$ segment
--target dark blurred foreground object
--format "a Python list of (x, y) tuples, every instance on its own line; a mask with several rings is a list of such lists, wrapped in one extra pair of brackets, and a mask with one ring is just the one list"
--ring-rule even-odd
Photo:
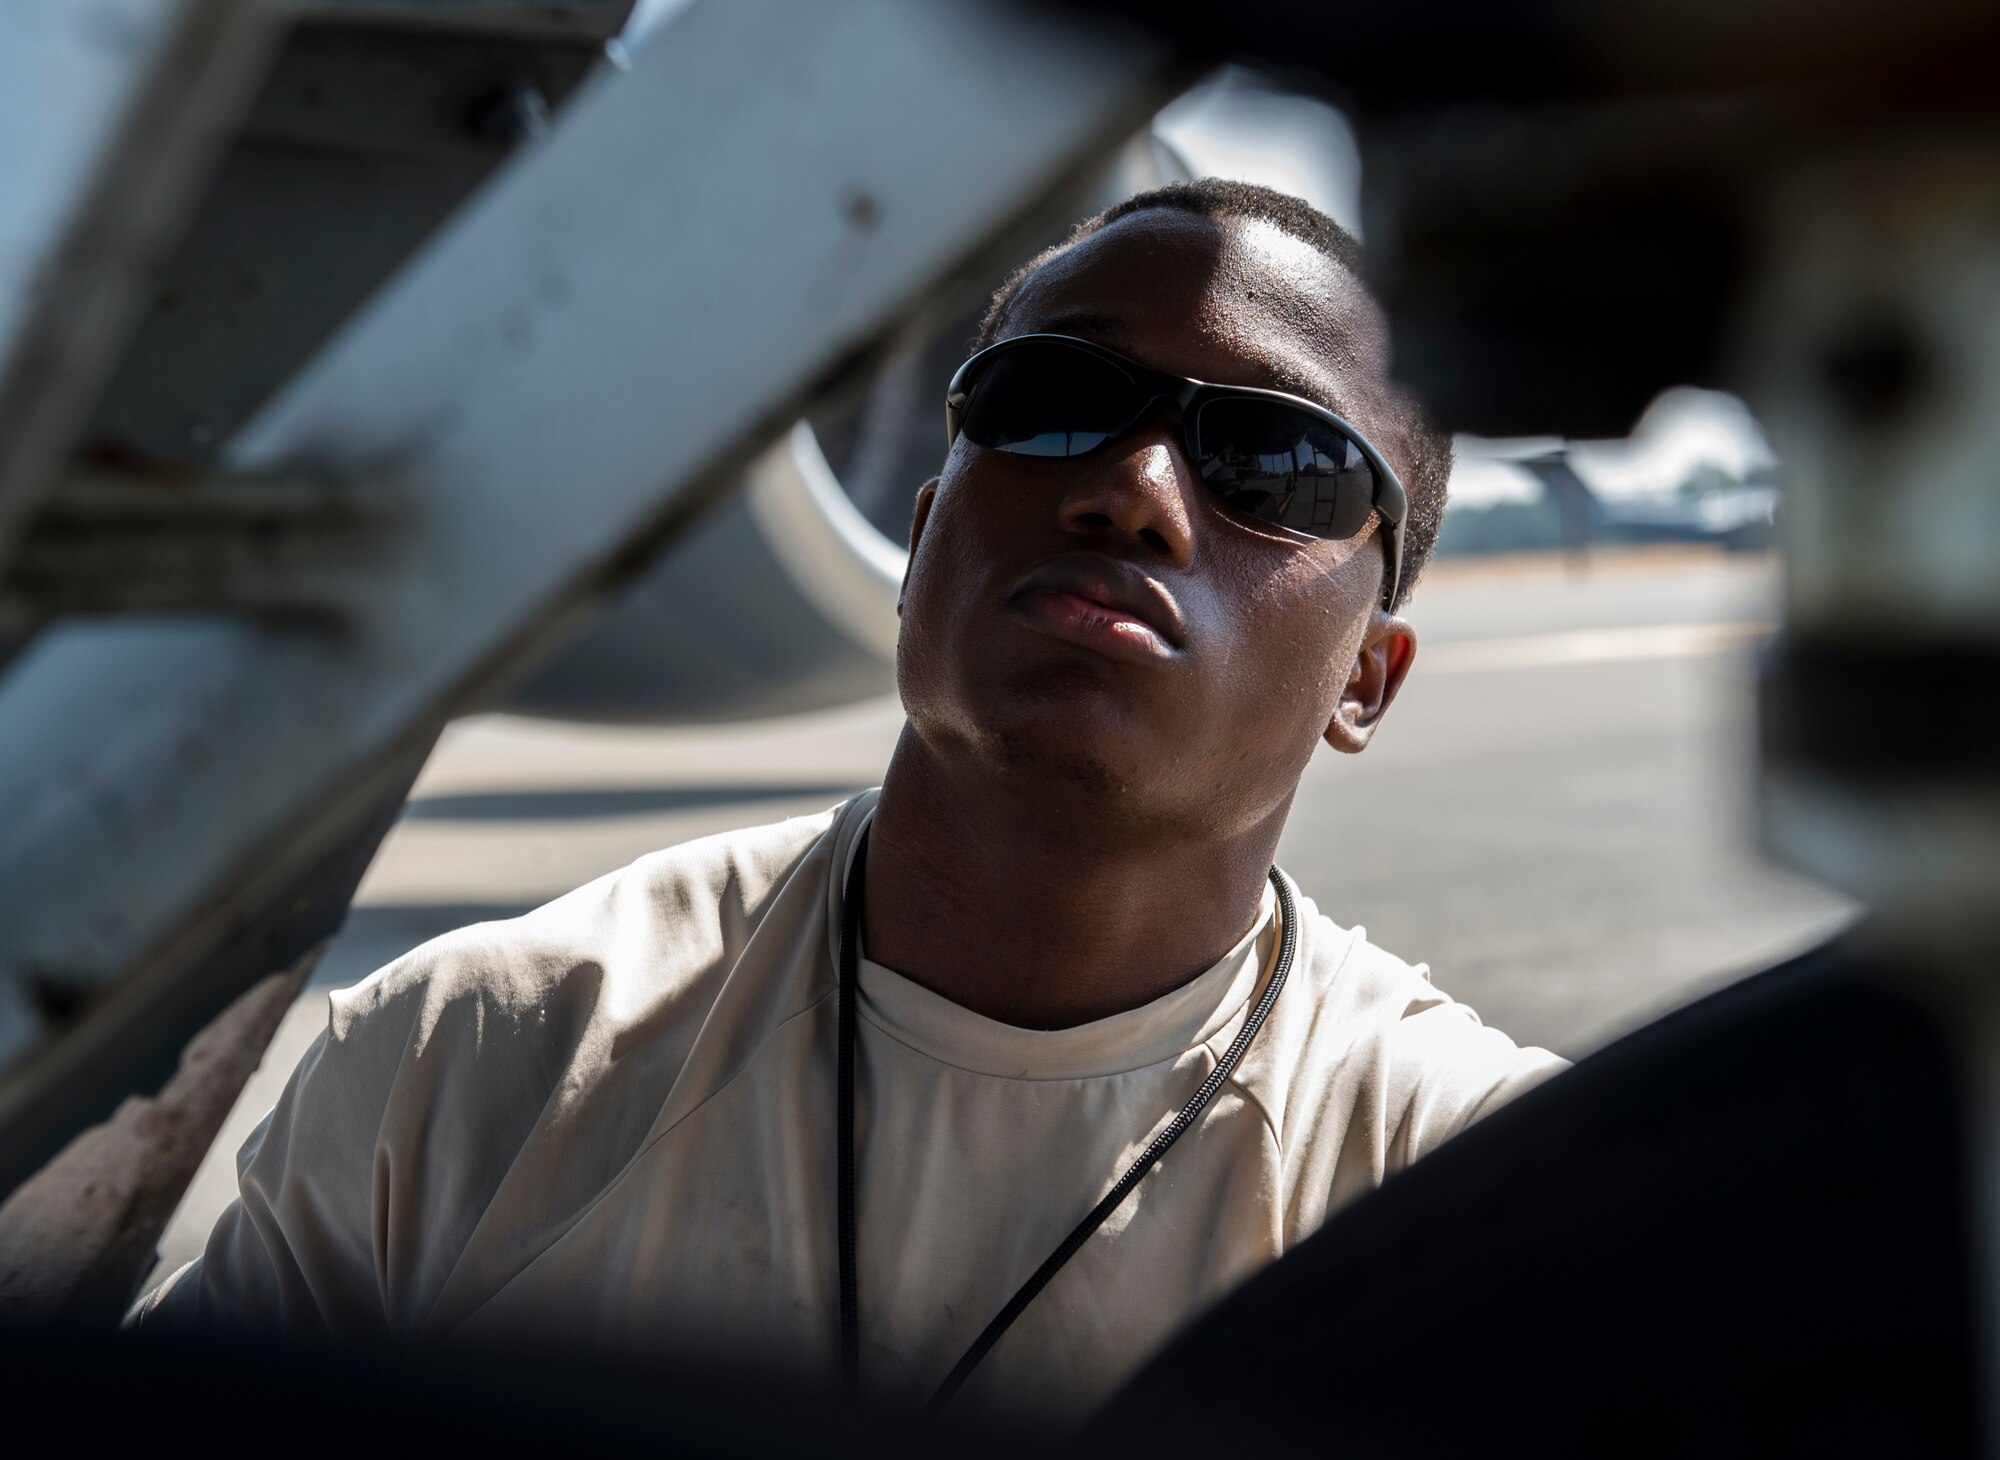
[(1095, 1419), (1085, 1440), (1150, 1454), (1253, 1436), (1265, 1452), (1411, 1457), (1532, 1454), (1614, 1456), (1915, 1456), (1975, 1454), (1977, 1302), (1963, 1091), (1952, 1043), (1853, 935), (1720, 993), (1624, 1039), (1466, 1133), (1353, 1207), (1228, 1299), (1162, 1354)]
[(760, 1457), (934, 1455), (990, 1460), (1022, 1454), (1022, 1437), (896, 1411), (852, 1405), (825, 1394), (689, 1367), (668, 1374), (649, 1366), (610, 1367), (566, 1359), (381, 1345), (372, 1348), (245, 1336), (101, 1332), (46, 1325), (33, 1328), (0, 1326), (0, 1372), (7, 1374), (9, 1453), (146, 1454), (192, 1440), (215, 1453), (330, 1457), (656, 1455), (714, 1460), (756, 1460)]

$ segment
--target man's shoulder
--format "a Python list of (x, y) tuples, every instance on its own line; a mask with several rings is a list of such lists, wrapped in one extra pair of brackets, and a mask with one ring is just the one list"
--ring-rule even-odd
[(1433, 983), (1430, 965), (1408, 961), (1371, 940), (1363, 925), (1344, 926), (1319, 909), (1310, 898), (1300, 895), (1298, 905), (1311, 955), (1306, 968), (1307, 976), (1316, 989), (1316, 998), (1329, 1003), (1338, 1017), (1396, 1021), (1411, 1018), (1437, 1007), (1452, 1006), (1476, 1022), (1478, 1017), (1468, 1006), (1460, 1005)]
[(546, 1023), (566, 990), (586, 994), (594, 1004), (615, 988), (622, 1002), (654, 1003), (730, 959), (788, 893), (801, 916), (809, 916), (825, 879), (809, 876), (818, 863), (830, 860), (833, 834), (850, 801), (817, 814), (715, 834), (653, 852), (518, 917), (472, 924), (429, 941), (333, 999), (332, 1033), (338, 1041), (358, 1022), (409, 1019), (421, 1041), (450, 1007), (476, 1003), (484, 1015)]
[(442, 1332), (512, 1278), (625, 1170), (653, 1132), (702, 1100), (761, 1046), (760, 1034), (830, 981), (812, 941), (823, 935), (828, 867), (848, 804), (818, 816), (701, 839), (652, 854), (519, 918), (470, 926), (421, 946), (352, 989), (332, 994), (329, 1030), (303, 1057), (277, 1107), (243, 1149), (241, 1212), (263, 1210), (269, 1220), (228, 1219), (231, 1236), (204, 1261), (212, 1290), (230, 1285), (218, 1251), (255, 1249), (280, 1230), (289, 1253), (307, 1252), (325, 1280), (299, 1301), (322, 1310), (330, 1292), (365, 1316), (387, 1301), (393, 1324)]
[(1313, 949), (1307, 972), (1314, 991), (1315, 1021), (1323, 1032), (1336, 1032), (1343, 1047), (1373, 1045), (1380, 1072), (1403, 1097), (1414, 1098), (1448, 1088), (1474, 1108), (1486, 1108), (1567, 1067), (1565, 1061), (1541, 1048), (1517, 1044), (1509, 1035), (1484, 1023), (1476, 1009), (1438, 987), (1427, 964), (1410, 962), (1371, 940), (1363, 926), (1344, 927), (1301, 898), (1301, 910)]
[[(1280, 1128), (1302, 1149), (1324, 1143), (1323, 1187), (1341, 1201), (1358, 1194), (1496, 1106), (1565, 1068), (1565, 1062), (1545, 1050), (1521, 1045), (1483, 1022), (1473, 1008), (1437, 987), (1426, 964), (1412, 963), (1370, 940), (1362, 926), (1345, 927), (1299, 896), (1302, 945), (1295, 976), (1303, 975), (1302, 997), (1281, 1021), (1271, 1045), (1259, 1058), (1260, 1099), (1286, 1116)], [(1277, 1009), (1294, 996), (1288, 988)]]

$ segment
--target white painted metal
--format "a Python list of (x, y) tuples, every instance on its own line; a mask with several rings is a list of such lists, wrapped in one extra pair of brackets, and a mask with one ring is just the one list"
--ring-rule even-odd
[[(231, 445), (242, 469), (306, 468), (317, 478), (372, 483), (404, 521), (358, 583), (342, 631), (312, 633), (239, 623), (72, 627), (0, 685), (0, 744), (35, 737), (47, 753), (0, 758), (0, 1000), (16, 999), (32, 977), (131, 988), (185, 971), (360, 816), (386, 762), (518, 665), (590, 593), (610, 563), (671, 526), (690, 483), (711, 480), (792, 418), (839, 360), (892, 325), (1058, 177), (1117, 143), (1169, 92), (1162, 56), (1148, 46), (991, 4), (893, 0), (706, 0), (674, 18), (624, 72), (608, 72), (430, 243)], [(20, 1080), (0, 1085), (0, 1123), (32, 1094)], [(135, 704), (129, 686), (144, 675), (156, 692)]]
[(102, 153), (117, 138), (120, 116), (187, 5), (130, 0), (86, 8), (67, 0), (21, 0), (9, 14), (5, 46), (0, 44), (0, 172), (7, 180), (6, 206), (0, 210), (0, 340), (13, 341), (31, 303), (36, 284), (82, 205)]
[(260, 0), (10, 0), (0, 20), (0, 567), (34, 502), (53, 485), (63, 452), (97, 389), (133, 314), (144, 275), (195, 201), (195, 189), (261, 74), (276, 25), (273, 5)]

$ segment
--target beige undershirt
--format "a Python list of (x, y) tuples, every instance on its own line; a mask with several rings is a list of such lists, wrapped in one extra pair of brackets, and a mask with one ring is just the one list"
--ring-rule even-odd
[[(464, 930), (426, 946), (334, 1000), (332, 1025), (241, 1155), (242, 1199), (220, 1218), (204, 1257), (141, 1308), (144, 1321), (188, 1319), (657, 1354), (681, 1346), (820, 1377), (830, 1373), (837, 1341), (834, 1151), (837, 877), (873, 804), (872, 792), (824, 815), (709, 839), (648, 857), (522, 919)], [(1426, 976), (1328, 920), (1302, 896), (1294, 971), (1256, 1041), (1204, 1114), (1012, 1327), (963, 1390), (963, 1402), (1063, 1424), (1087, 1412), (1184, 1321), (1316, 1229), (1332, 1210), (1562, 1064), (1544, 1051), (1520, 1049), (1434, 989)], [(1257, 926), (1215, 966), (1149, 1005), (1074, 1028), (1035, 1032), (982, 1017), (871, 961), (860, 964), (857, 1096), (857, 1219), (863, 1378), (869, 1387), (919, 1403), (1009, 1297), (1197, 1088), (1240, 1027), (1271, 961), (1273, 895), (1267, 890)]]

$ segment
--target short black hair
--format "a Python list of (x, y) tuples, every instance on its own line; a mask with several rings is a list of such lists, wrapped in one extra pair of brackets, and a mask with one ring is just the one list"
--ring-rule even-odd
[[(1128, 198), (1079, 223), (1063, 241), (1039, 253), (1009, 274), (991, 298), (972, 346), (975, 352), (995, 342), (1004, 326), (1009, 307), (1023, 282), (1050, 259), (1122, 218), (1149, 209), (1172, 209), (1211, 218), (1230, 218), (1265, 222), (1314, 247), (1360, 281), (1362, 246), (1346, 229), (1302, 199), (1264, 186), (1238, 181), (1207, 178), (1170, 183)], [(1432, 422), (1416, 396), (1391, 380), (1383, 383), (1409, 508), (1404, 529), (1404, 573), (1394, 606), (1405, 604), (1431, 554), (1441, 526), (1453, 456), (1451, 437)]]

